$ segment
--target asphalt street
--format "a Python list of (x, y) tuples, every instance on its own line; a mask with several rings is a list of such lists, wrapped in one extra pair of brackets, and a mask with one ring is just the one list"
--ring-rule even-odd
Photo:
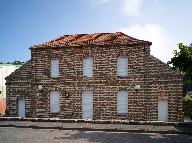
[(191, 137), (187, 135), (168, 134), (170, 135), (153, 133), (148, 134), (144, 133), (135, 133), (119, 132), (115, 132), (93, 131), (87, 131), (69, 130), (47, 129), (38, 129), (26, 128), (4, 127), (0, 127), (0, 143), (53, 143), (104, 143), (191, 143), (192, 141), (192, 137)]

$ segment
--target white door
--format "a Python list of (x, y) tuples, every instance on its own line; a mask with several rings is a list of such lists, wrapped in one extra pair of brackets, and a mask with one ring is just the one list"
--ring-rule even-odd
[(19, 99), (18, 104), (18, 116), (21, 117), (25, 117), (25, 100), (23, 99)]
[(83, 91), (82, 98), (82, 118), (85, 119), (92, 119), (93, 117), (93, 93), (90, 91), (85, 91), (84, 93)]
[(117, 113), (120, 114), (127, 114), (128, 112), (128, 92), (126, 91), (118, 91), (117, 94)]
[(55, 113), (61, 112), (60, 111), (60, 93), (57, 91), (51, 91), (50, 96), (50, 112)]
[(166, 100), (160, 100), (158, 103), (158, 120), (161, 121), (168, 121), (168, 101)]

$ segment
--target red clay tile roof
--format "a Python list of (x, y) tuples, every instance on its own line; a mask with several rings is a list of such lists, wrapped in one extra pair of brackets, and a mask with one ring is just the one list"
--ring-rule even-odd
[(144, 45), (146, 44), (151, 45), (152, 43), (148, 41), (140, 40), (129, 36), (121, 32), (118, 32), (114, 33), (102, 33), (86, 34), (82, 34), (66, 35), (60, 36), (60, 37), (50, 41), (44, 43), (39, 45), (35, 45), (30, 48), (35, 48), (52, 47), (56, 47), (73, 46), (92, 45), (97, 45), (114, 44), (129, 44), (129, 45), (133, 44)]

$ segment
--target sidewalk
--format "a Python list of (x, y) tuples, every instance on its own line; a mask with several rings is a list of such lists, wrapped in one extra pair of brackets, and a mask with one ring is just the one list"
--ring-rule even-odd
[(101, 121), (81, 120), (70, 120), (50, 119), (32, 119), (6, 118), (0, 118), (0, 127), (8, 127), (25, 128), (46, 129), (70, 130), (77, 130), (96, 131), (100, 131), (121, 132), (125, 132), (146, 133), (151, 133), (170, 134), (183, 134), (192, 135), (192, 123), (173, 123), (155, 122), (143, 122), (113, 121)]

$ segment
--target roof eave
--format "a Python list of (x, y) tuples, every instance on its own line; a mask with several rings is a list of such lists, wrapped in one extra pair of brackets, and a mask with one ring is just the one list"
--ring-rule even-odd
[(118, 42), (120, 43), (116, 42), (112, 43), (108, 43), (100, 44), (102, 43), (88, 44), (73, 45), (71, 46), (68, 45), (64, 46), (66, 45), (62, 46), (46, 46), (38, 45), (32, 46), (28, 49), (40, 49), (55, 48), (53, 49), (58, 48), (73, 48), (86, 47), (101, 46), (115, 45), (119, 45), (134, 46), (140, 46), (144, 45), (144, 46), (148, 45), (146, 46), (151, 46), (152, 44), (152, 42), (146, 41), (141, 41), (143, 42), (138, 42), (126, 43), (122, 43)]

